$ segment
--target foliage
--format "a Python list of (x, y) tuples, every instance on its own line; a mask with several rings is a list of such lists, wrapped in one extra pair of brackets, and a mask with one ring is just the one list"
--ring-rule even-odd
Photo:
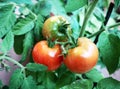
[[(108, 78), (106, 78), (100, 81), (97, 86), (98, 89), (113, 89), (114, 88), (119, 89), (120, 88), (119, 83), (120, 85), (120, 82), (110, 77)], [(110, 85), (105, 85), (108, 84)]]
[(3, 85), (1, 79), (0, 82), (0, 87), (1, 89)]
[(99, 38), (98, 45), (99, 49), (101, 52), (100, 57), (103, 62), (106, 66), (110, 74), (111, 73), (116, 72), (114, 71), (118, 68), (119, 60), (120, 46), (119, 48), (120, 41), (119, 37), (114, 34), (105, 32), (104, 32), (102, 33), (101, 34)]
[[(10, 66), (3, 61), (5, 60), (11, 62), (19, 67), (20, 68), (15, 69), (11, 77), (9, 82), (9, 86), (5, 86), (0, 79), (0, 89), (3, 88), (3, 89), (7, 88), (12, 89), (115, 89), (120, 89), (120, 81), (118, 81), (112, 78), (105, 78), (100, 71), (96, 67), (90, 71), (84, 74), (79, 74), (73, 73), (67, 69), (65, 65), (64, 64), (58, 69), (54, 71), (47, 71), (47, 67), (43, 65), (39, 64), (37, 64), (32, 61), (31, 54), (32, 49), (36, 42), (45, 39), (42, 34), (42, 29), (44, 21), (52, 15), (50, 14), (56, 15), (60, 15), (65, 17), (69, 20), (72, 31), (73, 32), (72, 37), (76, 39), (78, 38), (82, 28), (83, 28), (84, 25), (84, 36), (89, 37), (93, 42), (98, 34), (99, 34), (98, 40), (96, 44), (98, 46), (99, 50), (99, 58), (102, 64), (98, 63), (97, 65), (101, 66), (104, 64), (107, 69), (109, 73), (110, 74), (114, 73), (118, 68), (119, 70), (120, 60), (120, 54), (119, 56), (120, 50), (120, 31), (119, 27), (120, 23), (118, 18), (120, 17), (116, 12), (114, 9), (110, 18), (113, 22), (114, 21), (113, 25), (108, 23), (105, 27), (104, 23), (105, 19), (105, 13), (107, 13), (104, 9), (108, 9), (110, 2), (110, 0), (96, 0), (94, 1), (98, 2), (96, 6), (93, 0), (75, 0), (77, 1), (69, 0), (14, 0), (1, 0), (0, 3), (0, 38), (2, 41), (0, 44), (0, 70), (6, 69), (7, 70)], [(15, 60), (11, 57), (9, 55), (9, 51), (13, 48), (17, 54), (22, 56), (19, 62)], [(120, 0), (114, 0), (115, 2), (115, 9), (119, 7), (120, 5)], [(30, 62), (25, 65), (22, 65), (28, 58), (31, 59)], [(89, 13), (87, 12), (92, 11)], [(116, 20), (117, 17), (117, 22)]]

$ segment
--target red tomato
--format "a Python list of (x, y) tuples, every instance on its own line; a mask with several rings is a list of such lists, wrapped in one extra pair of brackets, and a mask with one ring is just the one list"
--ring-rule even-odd
[(73, 72), (78, 73), (83, 73), (87, 72), (93, 68), (96, 64), (98, 59), (98, 55), (99, 55), (97, 46), (89, 39), (84, 37), (80, 38), (79, 37), (77, 45), (79, 46), (76, 47), (68, 50), (68, 54), (67, 55), (64, 59), (64, 62), (68, 69)]
[(48, 70), (53, 71), (51, 70), (56, 70), (61, 64), (63, 60), (63, 57), (59, 55), (61, 55), (61, 50), (59, 45), (56, 45), (52, 48), (48, 47), (48, 45), (47, 41), (41, 41), (37, 43), (34, 47), (32, 53), (33, 58), (34, 62), (39, 63), (37, 64), (42, 64), (48, 67)]

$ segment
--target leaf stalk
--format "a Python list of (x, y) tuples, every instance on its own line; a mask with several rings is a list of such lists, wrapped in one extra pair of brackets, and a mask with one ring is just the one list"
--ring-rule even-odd
[(83, 37), (84, 35), (85, 29), (88, 21), (96, 5), (98, 1), (99, 0), (94, 0), (91, 6), (85, 15), (85, 16), (82, 27), (80, 33), (79, 37)]
[(17, 65), (18, 66), (22, 69), (24, 70), (26, 68), (24, 66), (15, 60), (11, 58), (4, 55), (0, 57), (0, 60), (5, 59), (10, 62)]

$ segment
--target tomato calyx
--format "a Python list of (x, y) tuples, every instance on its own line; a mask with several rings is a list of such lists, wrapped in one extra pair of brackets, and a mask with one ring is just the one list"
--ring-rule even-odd
[(47, 38), (48, 47), (53, 48), (55, 45), (56, 44), (55, 41), (52, 41), (51, 38)]
[(72, 48), (77, 47), (77, 39), (76, 39), (70, 34), (66, 31), (65, 33), (67, 38), (67, 41), (65, 42), (60, 42), (56, 40), (55, 43), (56, 44), (60, 44), (61, 45), (62, 53), (62, 54), (65, 58), (68, 53), (68, 50)]
[(64, 21), (62, 22), (61, 23), (58, 27), (59, 31), (59, 32), (65, 35), (66, 35), (67, 31), (66, 29), (70, 28), (70, 24)]

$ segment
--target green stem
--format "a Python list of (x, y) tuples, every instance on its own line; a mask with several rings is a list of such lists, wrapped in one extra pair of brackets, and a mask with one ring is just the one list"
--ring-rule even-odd
[(82, 27), (80, 33), (79, 37), (80, 35), (80, 37), (84, 36), (85, 29), (90, 16), (92, 13), (98, 1), (99, 0), (94, 0), (92, 5), (87, 12), (84, 19)]
[(48, 47), (53, 48), (55, 44), (55, 42), (53, 42), (51, 38), (49, 38), (47, 39), (48, 45)]
[[(102, 28), (102, 29), (89, 36), (87, 37), (90, 38), (91, 38), (99, 34), (104, 31), (105, 31), (105, 28), (104, 28)], [(106, 28), (108, 29), (114, 28), (115, 27), (120, 26), (120, 22), (118, 23), (116, 23), (107, 27)]]
[(15, 60), (9, 57), (3, 55), (3, 56), (0, 57), (0, 59), (6, 59), (8, 61), (13, 63), (14, 64), (15, 64), (21, 68), (24, 69), (25, 67), (21, 64)]
[(113, 28), (119, 26), (120, 26), (120, 22), (119, 22), (117, 23), (116, 23), (112, 25), (108, 26), (108, 29)]
[(35, 18), (34, 21), (38, 19), (37, 18), (36, 14), (35, 14), (30, 10), (29, 10), (32, 15), (34, 15)]
[(102, 29), (89, 36), (87, 37), (90, 38), (91, 38), (99, 34), (105, 30), (106, 29)]

